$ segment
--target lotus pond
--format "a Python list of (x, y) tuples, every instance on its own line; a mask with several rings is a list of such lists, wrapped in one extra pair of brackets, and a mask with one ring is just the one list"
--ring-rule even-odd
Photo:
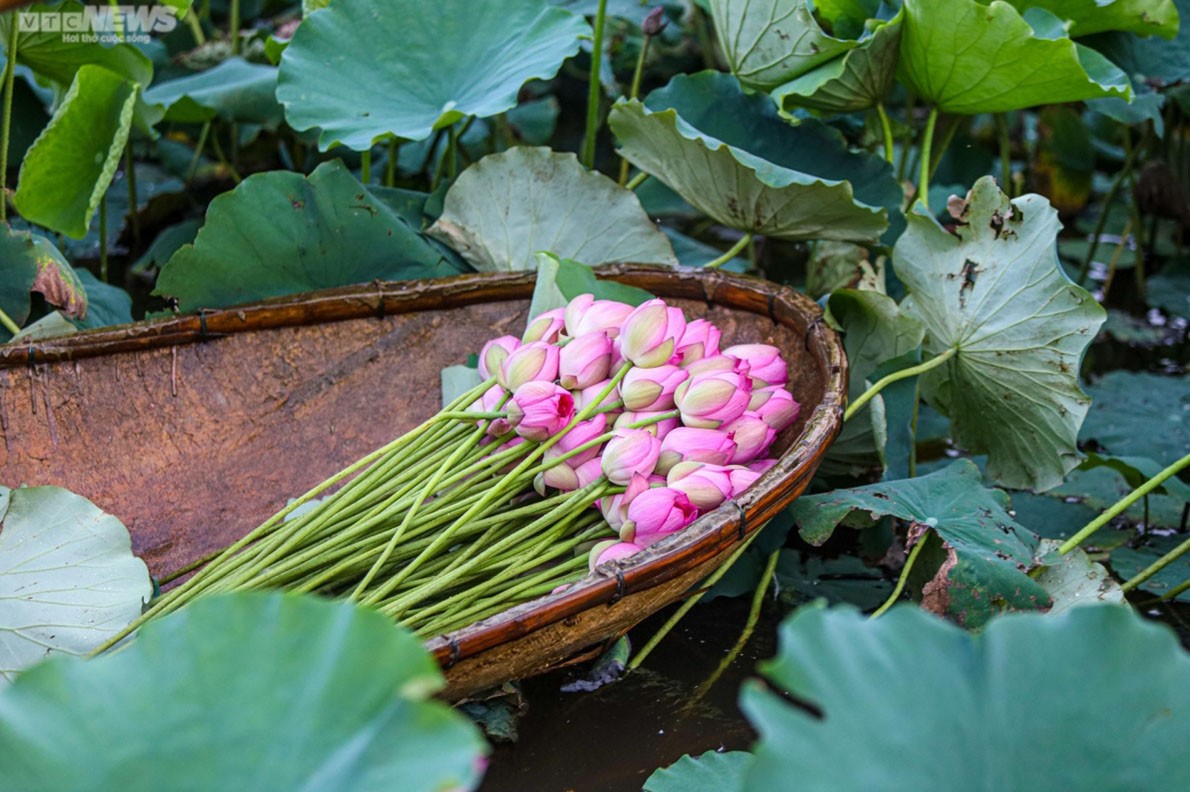
[[(0, 3), (4, 61), (0, 129), (0, 581), (0, 789), (768, 790), (773, 789), (1179, 789), (1190, 785), (1190, 199), (1190, 0), (302, 0), (166, 0), (125, 4)], [(442, 411), (308, 492), (268, 489), (255, 531), (179, 569), (144, 563), (130, 517), (51, 481), (18, 474), (18, 458), (70, 460), (59, 439), (43, 367), (106, 328), (136, 340), (173, 320), (218, 311), (327, 289), (523, 271), (535, 274), (527, 321), (506, 319), (425, 383), (394, 365), (391, 399), (431, 388)], [(775, 300), (795, 289), (847, 354), (846, 402), (804, 494), (736, 544), (674, 602), (544, 673), (447, 698), (433, 641), (518, 606), (618, 573), (754, 494), (791, 492), (780, 474), (815, 403), (802, 404), (798, 345), (732, 337), (736, 325), (609, 276), (622, 261), (705, 278), (726, 270)], [(123, 411), (69, 403), (90, 436), (112, 438)], [(47, 425), (46, 446), (25, 453), (29, 417)], [(107, 468), (133, 478), (131, 461), (114, 453)], [(196, 533), (221, 517), (191, 512)], [(293, 383), (270, 382), (283, 402)]]

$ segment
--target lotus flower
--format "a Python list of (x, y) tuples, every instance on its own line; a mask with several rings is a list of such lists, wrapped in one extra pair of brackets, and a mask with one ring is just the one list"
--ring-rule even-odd
[(612, 342), (605, 331), (597, 331), (577, 337), (561, 349), (559, 364), (559, 381), (562, 387), (572, 390), (580, 390), (607, 379), (612, 359)]
[(541, 313), (529, 323), (522, 337), (523, 342), (528, 343), (539, 341), (551, 344), (556, 344), (565, 328), (564, 309), (559, 308)]
[(714, 509), (734, 494), (729, 470), (720, 466), (694, 462), (683, 462), (673, 467), (667, 476), (667, 482), (669, 487), (685, 493), (691, 502), (703, 513)]
[(676, 351), (681, 366), (686, 367), (695, 362), (704, 358), (719, 355), (720, 330), (706, 319), (698, 319), (689, 323), (678, 344)]
[(478, 358), (478, 370), (482, 380), (487, 380), (493, 376), (500, 377), (504, 362), (509, 355), (521, 346), (521, 342), (514, 337), (505, 335), (488, 341), (482, 348)]
[(588, 333), (604, 331), (613, 338), (619, 335), (622, 324), (633, 310), (632, 306), (615, 301), (605, 300), (595, 300), (592, 294), (583, 294), (572, 299), (564, 310), (566, 334), (575, 339)]
[(625, 411), (617, 416), (614, 423), (614, 428), (632, 428), (630, 425), (657, 418), (662, 415), (669, 415), (670, 417), (663, 418), (640, 428), (659, 438), (663, 438), (671, 431), (679, 426), (679, 419), (671, 415), (670, 411), (656, 412), (641, 412)]
[(692, 374), (690, 378), (678, 386), (674, 396), (675, 403), (680, 412), (683, 423), (690, 427), (709, 429), (716, 429), (739, 418), (747, 410), (751, 392), (751, 381), (747, 376), (731, 371), (710, 371), (704, 373)]
[(675, 465), (683, 461), (694, 461), (717, 465), (728, 465), (736, 449), (736, 444), (728, 434), (719, 430), (684, 427), (678, 427), (667, 434), (661, 441), (661, 451), (656, 469), (660, 473), (665, 474)]
[[(477, 400), (468, 407), (468, 411), (487, 413), (500, 411), (504, 406), (508, 393), (505, 389), (498, 385), (494, 385)], [(496, 418), (489, 423), (486, 431), (488, 435), (496, 437), (506, 434), (512, 427), (506, 418)], [(482, 424), (485, 419), (480, 419), (476, 422)]]
[(570, 392), (551, 382), (529, 381), (518, 387), (507, 407), (509, 421), (519, 436), (529, 440), (543, 441), (556, 434), (568, 425), (574, 414), (574, 399)]
[(747, 361), (750, 366), (750, 374), (757, 388), (785, 384), (788, 380), (787, 365), (776, 347), (764, 344), (743, 344), (729, 347), (722, 353)]
[(628, 517), (620, 530), (621, 540), (632, 542), (642, 547), (647, 547), (668, 535), (684, 528), (697, 518), (698, 512), (685, 493), (669, 487), (660, 487), (645, 491), (632, 500), (628, 508)]
[[(607, 431), (607, 417), (603, 414), (596, 414), (591, 418), (576, 425), (569, 430), (546, 452), (545, 459), (547, 463), (551, 460), (560, 457), (601, 436)], [(565, 460), (567, 463), (576, 468), (585, 462), (599, 456), (600, 446), (595, 446)]]
[(756, 413), (746, 412), (740, 417), (720, 429), (729, 434), (737, 445), (737, 449), (731, 460), (733, 464), (744, 464), (764, 455), (777, 437), (777, 432)]
[(753, 391), (749, 404), (749, 410), (755, 413), (778, 433), (791, 426), (797, 421), (800, 413), (800, 406), (789, 391), (779, 386), (772, 386)]
[(686, 322), (681, 310), (667, 306), (663, 300), (653, 298), (634, 309), (625, 320), (621, 329), (621, 353), (626, 360), (641, 368), (651, 368), (667, 364), (675, 355), (677, 344), (686, 330)]
[[(638, 474), (633, 476), (623, 493), (602, 498), (596, 505), (606, 521), (613, 529), (618, 531), (627, 518), (627, 509), (633, 499), (641, 493), (651, 488), (649, 477)], [(659, 483), (664, 486), (664, 479)]]
[(606, 540), (595, 545), (589, 553), (589, 571), (594, 572), (595, 568), (601, 564), (610, 562), (631, 556), (643, 549), (634, 543), (611, 540)]
[(678, 386), (688, 379), (689, 374), (677, 366), (667, 364), (651, 368), (631, 368), (621, 382), (620, 389), (621, 398), (627, 410), (650, 412), (670, 410), (674, 407), (674, 393)]
[(640, 429), (617, 429), (613, 438), (607, 443), (602, 458), (602, 470), (610, 482), (626, 486), (635, 475), (649, 475), (655, 469), (661, 449), (661, 441), (650, 433)]
[(504, 386), (514, 392), (527, 382), (535, 381), (552, 382), (558, 377), (559, 350), (556, 346), (542, 342), (533, 342), (524, 345), (511, 352), (505, 360), (498, 378)]

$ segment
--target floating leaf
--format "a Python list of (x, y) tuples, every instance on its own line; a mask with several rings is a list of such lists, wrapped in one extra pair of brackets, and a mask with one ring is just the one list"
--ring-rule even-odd
[(1039, 566), (1033, 573), (1033, 577), (1051, 596), (1054, 604), (1048, 613), (1056, 615), (1074, 607), (1104, 603), (1125, 604), (1124, 593), (1120, 586), (1101, 564), (1092, 562), (1081, 548), (1076, 548), (1063, 556), (1057, 552), (1062, 542), (1051, 539), (1042, 539), (1038, 551)]
[[(138, 617), (153, 591), (145, 563), (132, 555), (130, 534), (120, 521), (77, 494), (55, 487), (9, 489), (0, 485), (0, 680), (10, 682), (20, 672), (52, 654), (80, 655), (93, 650)], [(6, 772), (0, 774), (17, 788), (28, 786), (14, 782)]]
[(711, 750), (697, 757), (686, 755), (670, 766), (654, 771), (645, 782), (642, 792), (745, 792), (744, 778), (753, 761), (752, 755), (744, 751), (719, 752)]
[(987, 6), (974, 0), (905, 0), (899, 76), (913, 92), (943, 112), (962, 114), (1007, 111), (1041, 105), (1112, 96), (1131, 97), (1129, 78), (1102, 55), (1057, 33), (1036, 34), (1030, 25), (1012, 6), (1000, 1)]
[(917, 317), (926, 327), (925, 351), (935, 356), (956, 349), (954, 357), (922, 377), (923, 394), (929, 403), (952, 419), (953, 436), (958, 445), (974, 453), (989, 453), (988, 473), (994, 481), (1010, 487), (1044, 490), (1058, 485), (1080, 461), (1075, 439), (1090, 402), (1080, 389), (1077, 376), (1081, 359), (1107, 314), (1086, 291), (1068, 281), (1056, 257), (1057, 213), (1040, 195), (1027, 195), (1009, 202), (990, 177), (984, 177), (972, 189), (959, 225), (950, 233), (932, 218), (914, 214), (894, 250), (894, 268), (911, 293), (900, 306), (905, 313)]
[(28, 67), (41, 76), (55, 82), (64, 87), (71, 85), (81, 67), (87, 65), (99, 66), (142, 86), (147, 86), (153, 78), (152, 60), (131, 43), (110, 44), (85, 41), (81, 36), (73, 38), (64, 35), (63, 23), (66, 15), (82, 15), (96, 10), (71, 0), (64, 3), (37, 3), (12, 13), (0, 14), (0, 41), (8, 42), (13, 21), (18, 21), (17, 62)]
[(720, 42), (730, 69), (745, 86), (760, 91), (769, 91), (844, 53), (858, 44), (854, 41), (836, 38), (825, 33), (815, 19), (806, 0), (757, 0), (741, 3), (730, 0), (710, 0), (709, 4)]
[[(1085, 790), (1171, 789), (1184, 787), (1186, 734), (1190, 733), (1190, 660), (1168, 628), (1145, 621), (1127, 607), (1104, 605), (1073, 609), (1061, 615), (1023, 615), (998, 619), (974, 635), (911, 607), (900, 607), (872, 622), (850, 608), (802, 608), (780, 626), (779, 655), (759, 668), (773, 687), (748, 682), (741, 695), (741, 708), (761, 735), (744, 788), (757, 790), (784, 789), (796, 778), (798, 788), (828, 790), (1080, 789)], [(775, 689), (823, 714), (791, 705)]]
[(476, 3), (471, 0), (440, 0), (431, 4), (414, 0), (392, 0), (381, 13), (371, 0), (339, 0), (303, 20), (282, 57), (277, 93), (290, 125), (299, 131), (319, 127), (319, 147), (325, 150), (339, 144), (361, 152), (386, 135), (417, 141), (468, 116), (490, 117), (516, 107), (519, 88), (530, 79), (552, 79), (566, 59), (578, 52), (581, 37), (592, 34), (583, 18), (534, 0), (505, 0), (499, 3)]
[(292, 595), (246, 593), (211, 597), (145, 626), (126, 650), (88, 661), (56, 660), (30, 670), (0, 696), (0, 774), (13, 789), (160, 790), (163, 778), (182, 789), (338, 789), (430, 791), (474, 788), (478, 783), (476, 762), (485, 751), (476, 729), (463, 717), (427, 696), (442, 686), (442, 676), (417, 640), (376, 613), (346, 603)]
[[(1110, 565), (1120, 579), (1130, 579), (1173, 550), (1186, 539), (1184, 534), (1160, 535), (1149, 534), (1134, 547), (1126, 546), (1111, 550)], [(1139, 585), (1140, 589), (1158, 596), (1166, 595), (1173, 588), (1190, 579), (1190, 555), (1184, 554)], [(1190, 603), (1190, 590), (1185, 590), (1176, 597), (1177, 602)]]
[(1033, 534), (1013, 520), (1006, 511), (1009, 499), (1003, 491), (983, 488), (981, 471), (968, 460), (956, 460), (943, 470), (917, 478), (883, 483), (799, 498), (791, 508), (801, 536), (812, 544), (822, 545), (838, 526), (858, 511), (874, 518), (890, 516), (909, 522), (912, 534), (933, 531), (944, 541), (947, 557), (937, 575), (922, 595), (929, 609), (952, 614), (969, 627), (979, 627), (994, 611), (1043, 609), (1050, 605), (1048, 593), (1025, 573), (1032, 566), (1038, 539)]
[(790, 239), (825, 239), (864, 242), (877, 240), (888, 224), (888, 206), (898, 203), (900, 193), (888, 164), (871, 155), (851, 153), (839, 133), (815, 121), (806, 121), (794, 128), (781, 119), (767, 97), (745, 94), (731, 75), (705, 72), (692, 76), (678, 75), (668, 86), (651, 93), (645, 101), (619, 101), (613, 108), (608, 122), (621, 144), (620, 154), (646, 172), (658, 177), (696, 208), (721, 223), (743, 231)]
[(849, 554), (828, 560), (819, 555), (786, 548), (781, 550), (776, 572), (776, 579), (781, 602), (795, 607), (820, 598), (830, 603), (848, 603), (865, 610), (874, 609), (886, 600), (894, 586), (880, 569), (867, 566), (861, 559)]
[(1023, 14), (1028, 8), (1043, 8), (1068, 24), (1068, 31), (1071, 36), (1083, 36), (1106, 31), (1124, 31), (1143, 36), (1156, 35), (1166, 39), (1174, 38), (1179, 28), (1179, 15), (1173, 0), (1005, 0)]
[(87, 312), (87, 295), (77, 274), (55, 246), (47, 238), (24, 231), (13, 231), (9, 226), (0, 226), (0, 261), (4, 261), (5, 275), (0, 280), (0, 309), (19, 325), (25, 323), (31, 309), (30, 291), (40, 292), (49, 304), (79, 318), (85, 317)]
[[(1139, 483), (1133, 474), (1121, 471), (1132, 470), (1144, 480), (1159, 472), (1168, 463), (1158, 463), (1143, 457), (1122, 457), (1111, 466), (1087, 467), (1087, 463), (1071, 473), (1063, 484), (1047, 493), (1057, 498), (1082, 504), (1098, 512), (1102, 512), (1130, 493)], [(1146, 523), (1151, 527), (1178, 528), (1181, 524), (1183, 507), (1186, 502), (1184, 483), (1167, 481), (1161, 489), (1174, 493), (1170, 495), (1152, 494), (1131, 506), (1124, 515), (1129, 521)]]
[(892, 20), (878, 23), (871, 34), (842, 56), (817, 67), (778, 87), (772, 91), (773, 98), (786, 113), (796, 107), (805, 107), (831, 113), (857, 112), (874, 106), (884, 98), (894, 85), (900, 44), (903, 13), (899, 12)]
[(49, 124), (30, 148), (21, 166), (14, 204), (27, 220), (76, 238), (83, 237), (120, 163), (131, 126), (136, 103), (137, 85), (100, 66), (86, 65), (79, 69), (74, 80)]
[(122, 288), (100, 281), (89, 270), (79, 269), (75, 273), (86, 295), (87, 307), (85, 318), (75, 320), (75, 324), (81, 329), (89, 329), (129, 323), (134, 321), (132, 314), (132, 296)]
[(337, 159), (319, 166), (308, 178), (298, 173), (275, 171), (250, 176), (233, 190), (211, 201), (205, 223), (193, 244), (179, 248), (162, 269), (155, 293), (177, 297), (182, 311), (226, 306), (271, 297), (375, 280), (440, 277), (460, 272), (447, 252), (423, 236), (382, 202), (374, 199)]
[(180, 123), (202, 123), (217, 117), (227, 121), (259, 124), (273, 128), (282, 120), (282, 111), (274, 96), (277, 83), (277, 68), (250, 63), (239, 57), (233, 57), (208, 70), (155, 84), (144, 93), (145, 103), (163, 106), (165, 121)]
[(463, 172), (446, 194), (445, 209), (428, 233), (448, 244), (482, 272), (504, 272), (535, 268), (535, 254), (544, 251), (592, 265), (620, 261), (677, 265), (670, 242), (645, 213), (635, 195), (601, 174), (585, 169), (574, 155), (537, 147), (518, 147), (486, 157)]
[(1082, 429), (1081, 438), (1116, 456), (1138, 456), (1149, 457), (1168, 464), (1190, 453), (1190, 376), (1165, 376), (1143, 372), (1113, 371), (1087, 388), (1093, 402)]

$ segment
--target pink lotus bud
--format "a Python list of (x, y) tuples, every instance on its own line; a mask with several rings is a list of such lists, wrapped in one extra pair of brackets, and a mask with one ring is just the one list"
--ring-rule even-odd
[(614, 339), (620, 332), (620, 328), (627, 316), (633, 311), (633, 307), (623, 303), (609, 300), (595, 300), (592, 294), (582, 294), (570, 301), (565, 310), (565, 323), (567, 336), (576, 338), (589, 333), (603, 331)]
[(698, 510), (690, 501), (686, 494), (670, 487), (662, 487), (646, 491), (637, 496), (628, 507), (628, 517), (620, 530), (621, 540), (632, 542), (642, 547), (647, 547), (668, 535), (684, 528), (697, 518)]
[[(494, 385), (466, 409), (470, 412), (496, 412), (503, 409), (508, 394), (506, 390), (498, 385)], [(511, 426), (508, 420), (504, 418), (497, 418), (490, 422), (487, 429), (487, 434), (493, 436), (500, 436), (511, 430)], [(488, 419), (477, 419), (477, 426), (482, 424)]]
[(511, 391), (516, 391), (523, 384), (533, 381), (553, 382), (558, 377), (559, 350), (556, 346), (542, 342), (533, 342), (522, 346), (509, 354), (502, 366), (501, 373), (497, 375), (503, 385)]
[(624, 321), (621, 331), (621, 354), (634, 365), (646, 368), (651, 368), (667, 364), (675, 355), (677, 344), (686, 329), (685, 319), (680, 309), (668, 307), (662, 299), (652, 299), (635, 308)]
[(751, 392), (751, 380), (745, 376), (731, 371), (711, 371), (693, 375), (678, 387), (674, 395), (675, 404), (680, 411), (683, 423), (690, 427), (710, 429), (718, 428), (739, 418), (747, 409)]
[(751, 461), (746, 466), (749, 470), (762, 475), (778, 463), (776, 459), (767, 458)]
[[(591, 418), (578, 424), (569, 430), (546, 452), (545, 459), (546, 463), (566, 454), (604, 434), (607, 430), (607, 417), (603, 414), (597, 414)], [(565, 460), (569, 465), (576, 468), (585, 462), (599, 456), (600, 446), (595, 446)]]
[(745, 467), (733, 466), (728, 469), (732, 487), (731, 497), (736, 497), (748, 488), (759, 478), (761, 474)]
[(641, 493), (650, 489), (650, 482), (648, 476), (634, 475), (626, 487), (625, 492), (612, 496), (607, 496), (598, 501), (597, 507), (611, 527), (618, 531), (627, 517), (627, 509), (632, 500)]
[[(579, 410), (587, 409), (610, 384), (610, 380), (605, 380), (584, 388), (575, 394), (576, 405)], [(608, 394), (600, 401), (596, 408), (605, 408), (617, 405), (620, 401), (619, 393), (613, 387)]]
[(602, 478), (602, 459), (597, 457), (586, 461), (575, 468), (575, 472), (578, 488), (586, 487)]
[(717, 465), (727, 465), (736, 451), (736, 444), (728, 434), (719, 430), (685, 427), (678, 427), (667, 434), (661, 441), (661, 451), (656, 469), (660, 473), (666, 473), (681, 461), (694, 461)]
[(702, 358), (683, 367), (693, 377), (702, 374), (717, 372), (731, 372), (747, 377), (750, 371), (750, 365), (747, 361), (736, 357), (723, 354), (718, 354)]
[(478, 358), (478, 369), (481, 379), (485, 381), (493, 376), (500, 377), (502, 368), (506, 359), (510, 354), (521, 346), (521, 342), (514, 337), (505, 335), (488, 341), (482, 348)]
[(597, 566), (631, 556), (643, 549), (636, 544), (614, 540), (608, 540), (597, 543), (592, 549), (589, 556), (589, 571), (593, 573)]
[(741, 417), (721, 427), (721, 430), (731, 435), (738, 448), (732, 458), (732, 464), (744, 464), (763, 455), (776, 439), (777, 432), (763, 420), (757, 413), (745, 412)]
[(789, 391), (779, 386), (772, 386), (753, 391), (749, 405), (749, 410), (755, 413), (778, 433), (793, 425), (798, 419), (800, 412), (800, 406)]
[(686, 494), (690, 501), (703, 513), (714, 509), (731, 496), (733, 491), (729, 471), (724, 467), (694, 462), (683, 462), (673, 467), (667, 476), (668, 486)]
[(529, 381), (518, 387), (507, 407), (509, 421), (519, 435), (529, 440), (543, 441), (556, 434), (566, 427), (574, 415), (574, 400), (570, 392), (551, 382)]
[(677, 347), (676, 353), (680, 358), (680, 364), (684, 367), (701, 359), (718, 355), (721, 335), (717, 327), (705, 319), (697, 319), (688, 324)]
[(636, 429), (617, 429), (614, 437), (606, 444), (602, 457), (602, 471), (613, 484), (627, 485), (636, 474), (647, 476), (652, 473), (655, 468), (661, 448), (661, 441), (647, 431)]
[[(652, 419), (670, 411), (654, 412), (638, 412), (626, 411), (615, 418), (614, 428), (629, 428), (633, 424)], [(659, 438), (663, 438), (671, 431), (679, 426), (679, 418), (671, 416), (639, 428)]]
[(753, 379), (757, 388), (775, 385), (784, 385), (788, 380), (787, 366), (780, 354), (780, 350), (773, 346), (764, 344), (744, 344), (733, 346), (723, 350), (724, 354), (746, 360), (750, 365), (750, 375)]
[(541, 313), (529, 323), (522, 337), (523, 342), (528, 343), (539, 341), (552, 344), (556, 343), (565, 328), (564, 309), (559, 308)]
[(561, 349), (559, 367), (559, 382), (563, 387), (573, 390), (580, 390), (607, 379), (612, 357), (612, 343), (606, 332), (598, 331), (580, 336), (571, 341)]
[(688, 379), (688, 373), (677, 366), (666, 364), (652, 368), (634, 368), (629, 370), (620, 385), (620, 395), (626, 409), (632, 411), (656, 412), (674, 409), (673, 395), (678, 386)]

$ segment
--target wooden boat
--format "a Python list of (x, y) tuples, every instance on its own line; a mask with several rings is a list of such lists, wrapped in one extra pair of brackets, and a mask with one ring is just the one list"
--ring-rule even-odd
[[(160, 576), (232, 542), (300, 493), (428, 417), (440, 407), (439, 369), (463, 361), (491, 336), (522, 331), (533, 285), (533, 274), (518, 273), (354, 286), (0, 348), (0, 484), (59, 485), (85, 496), (129, 526), (135, 552)], [(601, 569), (561, 593), (538, 599), (427, 643), (446, 672), (452, 697), (545, 670), (617, 635), (690, 590), (741, 541), (803, 492), (840, 425), (846, 390), (846, 362), (838, 336), (823, 323), (818, 306), (802, 294), (776, 284), (713, 271), (618, 265), (600, 270), (601, 276), (642, 287), (718, 324), (729, 343), (767, 342), (783, 349), (790, 363), (791, 389), (803, 407), (800, 421), (779, 439), (780, 459), (748, 492), (638, 555)]]

